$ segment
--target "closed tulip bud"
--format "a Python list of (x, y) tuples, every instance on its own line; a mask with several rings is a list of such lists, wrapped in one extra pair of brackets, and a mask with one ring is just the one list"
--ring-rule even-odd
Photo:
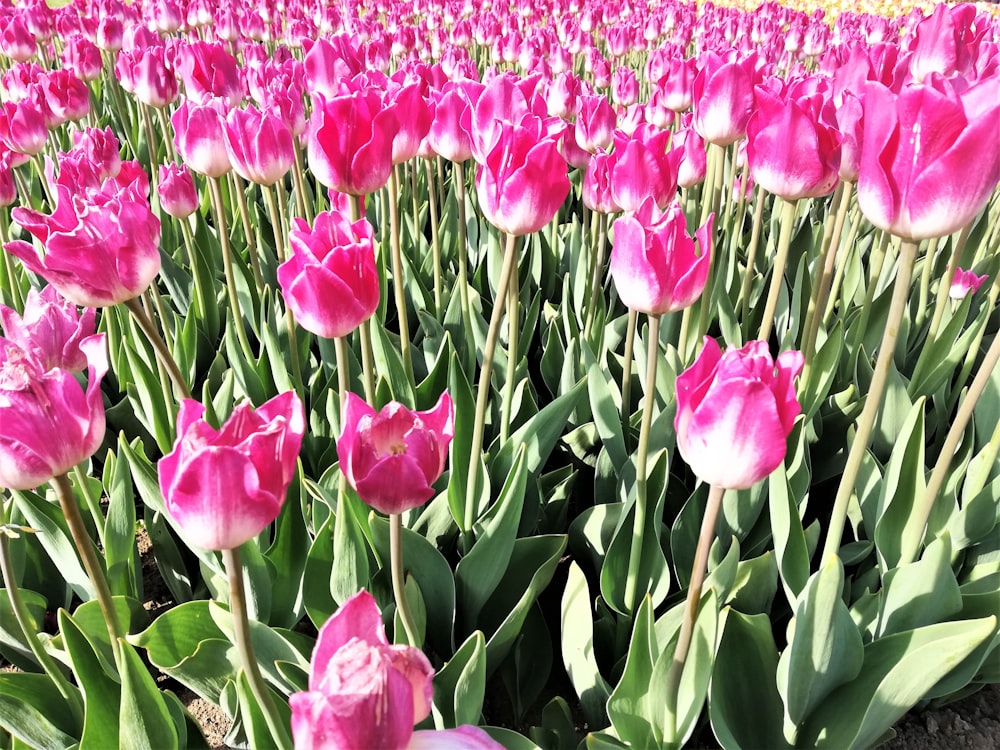
[(726, 146), (744, 137), (746, 133), (746, 127), (754, 106), (754, 77), (752, 60), (746, 59), (739, 62), (726, 62), (713, 53), (709, 53), (694, 82), (694, 127), (706, 142)]
[(17, 103), (5, 102), (0, 113), (0, 138), (11, 150), (28, 155), (39, 154), (44, 148), (48, 134), (45, 115), (38, 106), (29, 100), (25, 99)]
[(223, 99), (228, 107), (238, 106), (243, 99), (244, 93), (242, 81), (236, 60), (221, 44), (193, 41), (182, 49), (179, 62), (179, 71), (188, 98), (203, 104), (217, 98)]
[(630, 309), (657, 315), (680, 310), (693, 304), (704, 291), (711, 260), (713, 213), (692, 239), (687, 233), (685, 216), (678, 203), (674, 202), (665, 212), (661, 212), (650, 196), (634, 214), (627, 214), (614, 221), (610, 272), (620, 299)]
[(484, 87), (480, 83), (472, 81), (465, 81), (457, 83), (446, 83), (436, 103), (433, 120), (427, 135), (428, 143), (435, 153), (452, 162), (463, 162), (472, 157), (471, 129), (472, 125), (472, 111)]
[(303, 404), (294, 392), (288, 390), (254, 409), (247, 402), (238, 405), (220, 429), (213, 428), (203, 417), (206, 407), (193, 400), (183, 400), (177, 420), (177, 438), (172, 451), (159, 462), (159, 480), (168, 515), (190, 543), (206, 550), (234, 549), (253, 538), (277, 517), (284, 503), (288, 487), (295, 473), (297, 459), (305, 429)]
[(72, 372), (79, 372), (87, 368), (88, 362), (87, 355), (80, 346), (83, 341), (94, 334), (96, 309), (86, 308), (81, 316), (77, 306), (62, 297), (51, 284), (39, 292), (33, 289), (29, 291), (22, 316), (10, 308), (0, 305), (0, 323), (7, 339), (31, 355), (44, 371), (59, 368)]
[(788, 436), (801, 409), (795, 393), (794, 380), (803, 367), (803, 357), (799, 351), (785, 351), (774, 362), (764, 341), (751, 341), (740, 349), (729, 349), (723, 354), (714, 338), (706, 337), (702, 351), (694, 364), (677, 377), (677, 411), (674, 422), (680, 454), (698, 478), (714, 486), (729, 489), (746, 489), (767, 476), (782, 463), (786, 454)]
[(286, 174), (294, 161), (294, 144), (291, 132), (282, 119), (269, 112), (262, 113), (251, 105), (244, 109), (232, 109), (225, 118), (224, 138), (226, 150), (233, 168), (244, 179), (262, 185), (272, 185)]
[(170, 215), (180, 219), (187, 218), (197, 209), (199, 202), (197, 193), (191, 173), (184, 165), (171, 164), (160, 165), (158, 191), (161, 207)]
[(330, 211), (317, 214), (312, 230), (303, 219), (297, 219), (288, 236), (292, 253), (288, 260), (278, 267), (277, 274), (285, 301), (298, 323), (309, 332), (328, 338), (345, 336), (374, 314), (379, 302), (379, 278), (375, 260), (371, 225), (364, 219), (352, 224), (341, 211)]
[(336, 445), (341, 467), (350, 485), (364, 502), (383, 514), (396, 514), (422, 505), (434, 496), (433, 483), (439, 478), (446, 465), (449, 446), (454, 435), (454, 406), (447, 392), (442, 394), (434, 408), (428, 411), (412, 411), (393, 401), (378, 412), (350, 391), (344, 405), (344, 426)]
[(86, 391), (70, 371), (56, 367), (47, 370), (33, 355), (7, 339), (0, 338), (0, 424), (4, 425), (0, 438), (0, 487), (23, 490), (34, 488), (58, 475), (63, 474), (93, 454), (101, 444), (105, 431), (105, 416), (100, 383), (108, 368), (104, 334), (86, 337), (79, 343), (88, 371)]
[(956, 300), (961, 300), (970, 294), (975, 294), (987, 278), (987, 275), (978, 276), (971, 270), (964, 270), (957, 267), (949, 290), (949, 298)]
[(232, 166), (226, 146), (224, 110), (225, 106), (220, 99), (206, 105), (195, 104), (190, 100), (185, 100), (170, 117), (174, 130), (174, 141), (179, 154), (186, 165), (196, 172), (214, 178), (220, 177), (231, 170)]
[(614, 110), (603, 96), (582, 96), (579, 101), (579, 110), (575, 125), (576, 142), (585, 150), (591, 153), (607, 149), (612, 143), (617, 119)]

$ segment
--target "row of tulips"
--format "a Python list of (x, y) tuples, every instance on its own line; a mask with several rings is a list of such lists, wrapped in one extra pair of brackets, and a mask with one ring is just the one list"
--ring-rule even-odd
[[(233, 722), (228, 742), (256, 747), (577, 747), (582, 722), (589, 748), (685, 746), (708, 718), (717, 742), (728, 747), (872, 747), (920, 699), (946, 699), (995, 678), (997, 566), (1000, 220), (1000, 26), (984, 7), (960, 5), (894, 19), (845, 12), (831, 21), (768, 3), (752, 11), (666, 2), (632, 8), (554, 0), (514, 11), (504, 3), (402, 2), (367, 8), (304, 3), (241, 5), (161, 1), (15, 5), (0, 16), (4, 103), (0, 119), (0, 202), (3, 233), (0, 485), (10, 489), (0, 508), (0, 654), (26, 671), (0, 675), (0, 725), (20, 745), (198, 746), (201, 732), (173, 694), (159, 689), (141, 659), (221, 707)], [(176, 605), (149, 622), (134, 535), (144, 524), (158, 570)], [(41, 611), (58, 609), (56, 637), (40, 635)], [(526, 711), (539, 718), (527, 735), (486, 723), (519, 724)], [(496, 711), (499, 692), (508, 693), (510, 717)]]

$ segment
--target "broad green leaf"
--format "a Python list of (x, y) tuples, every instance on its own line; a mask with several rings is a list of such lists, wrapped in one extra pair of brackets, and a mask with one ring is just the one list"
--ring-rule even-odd
[(608, 699), (607, 712), (616, 733), (622, 741), (633, 747), (647, 748), (656, 747), (658, 739), (655, 727), (655, 715), (665, 712), (663, 704), (651, 705), (650, 688), (654, 667), (661, 652), (655, 636), (651, 598), (646, 595), (635, 615), (634, 626), (622, 677)]
[(136, 504), (128, 460), (109, 452), (105, 472), (109, 505), (105, 527), (105, 555), (108, 572), (108, 582), (113, 594), (141, 598), (141, 573), (137, 576), (139, 568), (136, 540)]
[(880, 599), (880, 611), (876, 635), (880, 637), (944, 621), (962, 609), (962, 597), (959, 586), (951, 567), (951, 547), (949, 537), (945, 535), (930, 544), (919, 561), (889, 571), (883, 578), (883, 588)]
[(486, 666), (485, 651), (485, 640), (482, 631), (475, 631), (434, 676), (434, 701), (433, 706), (436, 726), (440, 729), (457, 727), (463, 724), (479, 724), (485, 693)]
[(177, 731), (164, 700), (151, 675), (131, 645), (123, 640), (121, 646), (122, 666), (121, 702), (119, 712), (120, 738), (121, 746), (136, 750), (175, 747), (179, 746)]
[[(700, 598), (690, 645), (681, 674), (678, 689), (676, 712), (666, 702), (665, 686), (675, 657), (677, 637), (672, 638), (657, 660), (651, 677), (650, 702), (652, 707), (664, 706), (664, 710), (653, 714), (652, 719), (656, 735), (674, 746), (683, 746), (690, 737), (702, 712), (715, 662), (719, 611), (719, 600), (714, 590), (708, 589)], [(675, 729), (673, 736), (667, 736), (671, 724)]]
[(63, 748), (76, 744), (76, 739), (70, 733), (75, 732), (70, 712), (55, 686), (46, 675), (23, 673), (0, 673), (0, 726), (29, 748)]
[[(789, 628), (789, 643), (777, 663), (777, 688), (784, 703), (784, 711), (788, 724), (796, 728), (834, 689), (856, 677), (861, 670), (863, 658), (862, 638), (842, 598), (844, 579), (842, 564), (838, 558), (831, 556), (823, 567), (809, 578), (797, 601), (794, 618)], [(794, 739), (794, 729), (790, 741)]]
[(65, 610), (59, 610), (59, 627), (74, 673), (85, 703), (84, 727), (80, 741), (81, 746), (114, 748), (119, 746), (119, 722), (118, 707), (120, 703), (121, 685), (108, 675), (88, 638)]
[(809, 553), (798, 508), (789, 487), (784, 465), (780, 465), (768, 478), (768, 502), (775, 555), (784, 591), (790, 605), (794, 606), (795, 600), (805, 586), (809, 576)]
[(606, 705), (611, 688), (600, 672), (594, 651), (594, 629), (591, 599), (586, 578), (575, 561), (570, 563), (566, 586), (562, 599), (560, 640), (563, 662), (570, 680), (580, 700), (581, 706), (591, 728), (607, 725)]

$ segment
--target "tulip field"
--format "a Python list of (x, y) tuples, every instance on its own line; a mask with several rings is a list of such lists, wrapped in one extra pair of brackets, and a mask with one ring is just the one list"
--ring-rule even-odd
[(1000, 20), (996, 4), (493, 0), (134, 0), (6, 1), (0, 20), (0, 750), (210, 747), (191, 700), (215, 707), (232, 748), (528, 750), (875, 748), (908, 711), (945, 705), (1000, 681)]

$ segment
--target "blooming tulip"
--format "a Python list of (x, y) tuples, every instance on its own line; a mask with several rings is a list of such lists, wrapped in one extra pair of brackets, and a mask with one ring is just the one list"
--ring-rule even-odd
[(610, 271), (620, 298), (628, 308), (651, 314), (660, 314), (680, 310), (693, 304), (704, 290), (710, 263), (713, 214), (696, 233), (696, 241), (687, 235), (685, 215), (676, 201), (662, 214), (651, 197), (646, 199), (635, 214), (627, 214), (614, 222), (613, 248), (610, 261)]
[(615, 133), (615, 148), (609, 168), (609, 183), (613, 201), (625, 211), (636, 211), (647, 197), (652, 197), (660, 207), (664, 207), (674, 198), (677, 188), (678, 168), (682, 153), (674, 150), (667, 152), (670, 135), (669, 131), (659, 131), (649, 126), (641, 126), (632, 137), (620, 132)]
[(170, 118), (174, 129), (174, 142), (181, 157), (186, 165), (196, 172), (216, 179), (229, 172), (233, 168), (226, 146), (224, 110), (226, 105), (220, 100), (212, 100), (209, 104), (201, 105), (185, 99)]
[(294, 161), (294, 144), (291, 132), (283, 120), (270, 112), (262, 113), (252, 106), (242, 109), (232, 109), (226, 117), (223, 130), (225, 147), (234, 170), (246, 180), (263, 185), (272, 185), (286, 174)]
[(727, 62), (713, 53), (708, 53), (694, 82), (694, 113), (693, 126), (706, 142), (726, 146), (744, 137), (748, 120), (753, 110), (754, 100), (754, 83), (753, 62), (750, 58), (737, 62)]
[(191, 543), (206, 550), (234, 549), (257, 535), (276, 518), (284, 502), (288, 486), (294, 476), (297, 458), (305, 429), (303, 404), (292, 390), (276, 396), (255, 410), (247, 403), (240, 403), (220, 429), (214, 429), (204, 417), (205, 406), (189, 398), (182, 402), (177, 421), (177, 438), (172, 451), (159, 462), (159, 482), (170, 517)]
[(318, 214), (311, 230), (304, 220), (297, 218), (289, 234), (291, 257), (278, 267), (277, 275), (286, 303), (302, 327), (311, 332), (327, 338), (335, 338), (345, 336), (374, 314), (379, 302), (379, 278), (375, 260), (372, 226), (364, 219), (351, 224), (343, 212), (331, 211)]
[(698, 478), (714, 486), (729, 489), (746, 489), (767, 476), (785, 459), (787, 438), (801, 409), (796, 397), (793, 381), (803, 367), (803, 355), (797, 351), (785, 351), (774, 362), (764, 341), (751, 341), (740, 349), (730, 349), (723, 354), (715, 339), (706, 336), (703, 349), (694, 364), (677, 377), (677, 411), (674, 422), (679, 452)]
[(78, 307), (61, 296), (53, 286), (47, 286), (40, 292), (30, 289), (25, 305), (23, 314), (19, 315), (12, 309), (0, 304), (0, 320), (6, 337), (23, 350), (30, 353), (45, 371), (55, 368), (61, 368), (70, 372), (78, 372), (87, 368), (88, 362), (87, 355), (81, 348), (81, 343), (94, 334), (96, 310), (88, 307), (81, 316)]
[(434, 117), (426, 138), (434, 152), (451, 162), (463, 162), (472, 157), (471, 129), (472, 125), (472, 109), (483, 90), (483, 85), (473, 80), (445, 84), (434, 108)]
[(184, 84), (186, 96), (199, 103), (207, 103), (216, 98), (222, 98), (230, 108), (238, 106), (244, 95), (241, 76), (235, 58), (226, 51), (221, 44), (193, 41), (182, 49), (179, 59), (179, 72)]
[(859, 208), (874, 225), (910, 241), (945, 236), (967, 225), (984, 207), (1000, 179), (1000, 80), (995, 76), (959, 93), (950, 81), (933, 76), (929, 84), (907, 86), (897, 95), (879, 83), (868, 83), (864, 100), (864, 129), (857, 194)]
[(341, 469), (362, 500), (384, 514), (396, 514), (420, 506), (434, 495), (433, 485), (445, 468), (449, 445), (454, 435), (454, 412), (452, 400), (447, 393), (442, 394), (434, 408), (427, 412), (412, 411), (393, 401), (378, 412), (350, 391), (344, 405), (344, 427), (336, 445)]
[(957, 267), (949, 291), (949, 298), (957, 300), (963, 299), (970, 294), (975, 294), (987, 278), (987, 275), (978, 276), (971, 270), (964, 270)]
[(413, 731), (413, 725), (428, 717), (433, 696), (433, 669), (423, 652), (411, 646), (388, 644), (378, 606), (369, 592), (363, 590), (348, 599), (320, 629), (311, 661), (308, 691), (294, 693), (289, 699), (293, 737), (297, 750), (431, 750), (498, 750), (502, 747), (479, 728), (467, 725), (454, 729)]
[(51, 216), (19, 206), (12, 211), (13, 219), (38, 239), (46, 249), (41, 259), (32, 245), (20, 240), (8, 243), (3, 248), (20, 259), (27, 269), (43, 277), (70, 301), (82, 306), (105, 307), (134, 298), (146, 289), (158, 273), (161, 265), (159, 252), (160, 222), (152, 213), (144, 193), (145, 186), (139, 178), (123, 183), (121, 173), (117, 178), (107, 179), (99, 189), (74, 191), (61, 181), (57, 186), (57, 208)]
[(78, 346), (86, 361), (88, 376), (86, 392), (70, 371), (58, 367), (48, 369), (32, 354), (8, 339), (0, 338), (0, 425), (0, 486), (12, 489), (31, 489), (67, 471), (93, 454), (100, 445), (105, 433), (105, 416), (100, 384), (108, 366), (103, 333), (82, 339)]

